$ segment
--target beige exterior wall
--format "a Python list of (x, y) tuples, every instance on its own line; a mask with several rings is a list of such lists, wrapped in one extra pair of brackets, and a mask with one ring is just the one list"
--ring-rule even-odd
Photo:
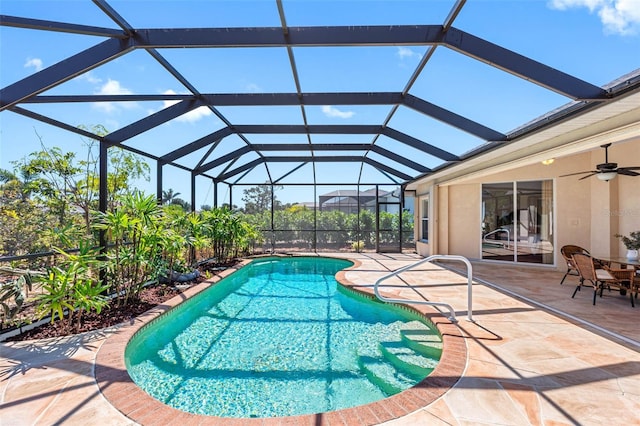
[(451, 254), (457, 254), (471, 258), (477, 258), (480, 244), (480, 196), (481, 192), (477, 184), (467, 184), (463, 185), (449, 186), (448, 222), (449, 226), (449, 250)]
[[(581, 175), (576, 176), (560, 177), (555, 179), (556, 185), (555, 201), (556, 205), (555, 217), (556, 225), (556, 244), (558, 248), (568, 244), (572, 244), (587, 248), (591, 246), (591, 239), (589, 230), (591, 226), (591, 186), (597, 184), (607, 184), (596, 179), (590, 179), (580, 180)], [(584, 170), (593, 170), (593, 165), (590, 155), (586, 153), (570, 157), (558, 162), (557, 170), (553, 171), (554, 175), (559, 176), (566, 173), (573, 173)], [(550, 168), (554, 168), (553, 164)]]
[[(553, 179), (555, 202), (554, 214), (555, 230), (556, 264), (564, 268), (558, 249), (567, 244), (576, 244), (588, 249), (595, 255), (625, 256), (626, 248), (614, 235), (618, 233), (626, 234), (640, 229), (640, 177), (619, 176), (607, 183), (592, 177), (581, 180), (582, 175), (561, 177), (561, 175), (596, 169), (595, 165), (604, 162), (604, 149), (596, 149), (584, 153), (558, 158), (550, 165), (546, 166), (538, 162), (534, 164), (479, 176), (459, 183), (445, 183), (434, 186), (428, 183), (419, 186), (418, 193), (432, 192), (433, 211), (435, 216), (431, 218), (431, 245), (422, 248), (422, 255), (437, 254), (457, 254), (473, 259), (481, 258), (480, 229), (481, 184), (485, 183)], [(618, 167), (631, 166), (640, 166), (640, 138), (629, 142), (614, 144), (609, 149), (609, 161), (618, 163)]]

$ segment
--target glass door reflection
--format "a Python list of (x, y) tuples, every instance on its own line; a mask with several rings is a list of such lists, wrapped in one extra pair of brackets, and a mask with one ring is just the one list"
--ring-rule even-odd
[(482, 239), (482, 258), (487, 259), (507, 261), (515, 261), (515, 253), (514, 204), (515, 183), (511, 182), (505, 183), (482, 184), (482, 221), (481, 225)]
[(482, 258), (486, 259), (526, 263), (553, 264), (554, 247), (553, 242), (553, 182), (549, 180), (539, 181), (514, 182), (487, 184), (482, 184)]

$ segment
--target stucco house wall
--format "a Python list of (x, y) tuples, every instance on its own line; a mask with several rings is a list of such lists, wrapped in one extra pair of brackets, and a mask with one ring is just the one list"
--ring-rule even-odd
[[(619, 176), (606, 183), (594, 177), (580, 179), (583, 175), (560, 177), (565, 174), (595, 169), (595, 165), (604, 162), (604, 149), (598, 149), (558, 158), (550, 166), (537, 163), (492, 173), (481, 174), (460, 183), (441, 183), (425, 182), (417, 187), (417, 195), (430, 193), (433, 206), (430, 221), (430, 243), (416, 249), (421, 254), (457, 254), (473, 259), (481, 258), (480, 225), (481, 188), (483, 183), (554, 179), (555, 205), (554, 209), (555, 263), (559, 268), (565, 268), (559, 252), (560, 247), (567, 244), (575, 244), (588, 248), (595, 255), (625, 256), (626, 249), (614, 235), (618, 233), (626, 234), (640, 229), (640, 177)], [(613, 144), (609, 149), (609, 161), (618, 163), (618, 167), (631, 166), (640, 166), (640, 138), (625, 142)]]

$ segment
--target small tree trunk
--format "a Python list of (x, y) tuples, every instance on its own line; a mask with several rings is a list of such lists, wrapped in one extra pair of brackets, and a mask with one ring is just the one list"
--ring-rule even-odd
[(82, 319), (83, 310), (81, 309), (79, 309), (77, 313), (77, 320), (76, 331), (77, 333), (80, 332), (81, 325), (82, 323), (81, 319)]

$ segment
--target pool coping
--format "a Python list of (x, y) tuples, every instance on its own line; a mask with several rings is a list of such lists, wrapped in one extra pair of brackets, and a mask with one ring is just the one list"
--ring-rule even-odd
[[(348, 426), (378, 424), (405, 416), (436, 401), (458, 382), (464, 371), (467, 361), (467, 350), (466, 343), (458, 327), (429, 305), (404, 305), (409, 309), (420, 314), (436, 326), (443, 338), (443, 349), (441, 359), (431, 374), (415, 386), (390, 397), (365, 405), (323, 413), (285, 417), (263, 418), (228, 418), (200, 415), (184, 412), (169, 406), (153, 398), (134, 383), (126, 370), (124, 354), (127, 343), (138, 330), (162, 314), (218, 282), (256, 259), (247, 259), (206, 281), (189, 288), (179, 295), (133, 319), (128, 324), (123, 324), (103, 343), (96, 356), (94, 375), (99, 389), (109, 403), (124, 415), (138, 424), (148, 426), (176, 424), (187, 425), (257, 426), (294, 425), (343, 425)], [(345, 287), (361, 294), (375, 297), (372, 288), (353, 283), (346, 278), (348, 271), (357, 270), (362, 263), (356, 259), (349, 259), (354, 265), (336, 273), (336, 280)]]

